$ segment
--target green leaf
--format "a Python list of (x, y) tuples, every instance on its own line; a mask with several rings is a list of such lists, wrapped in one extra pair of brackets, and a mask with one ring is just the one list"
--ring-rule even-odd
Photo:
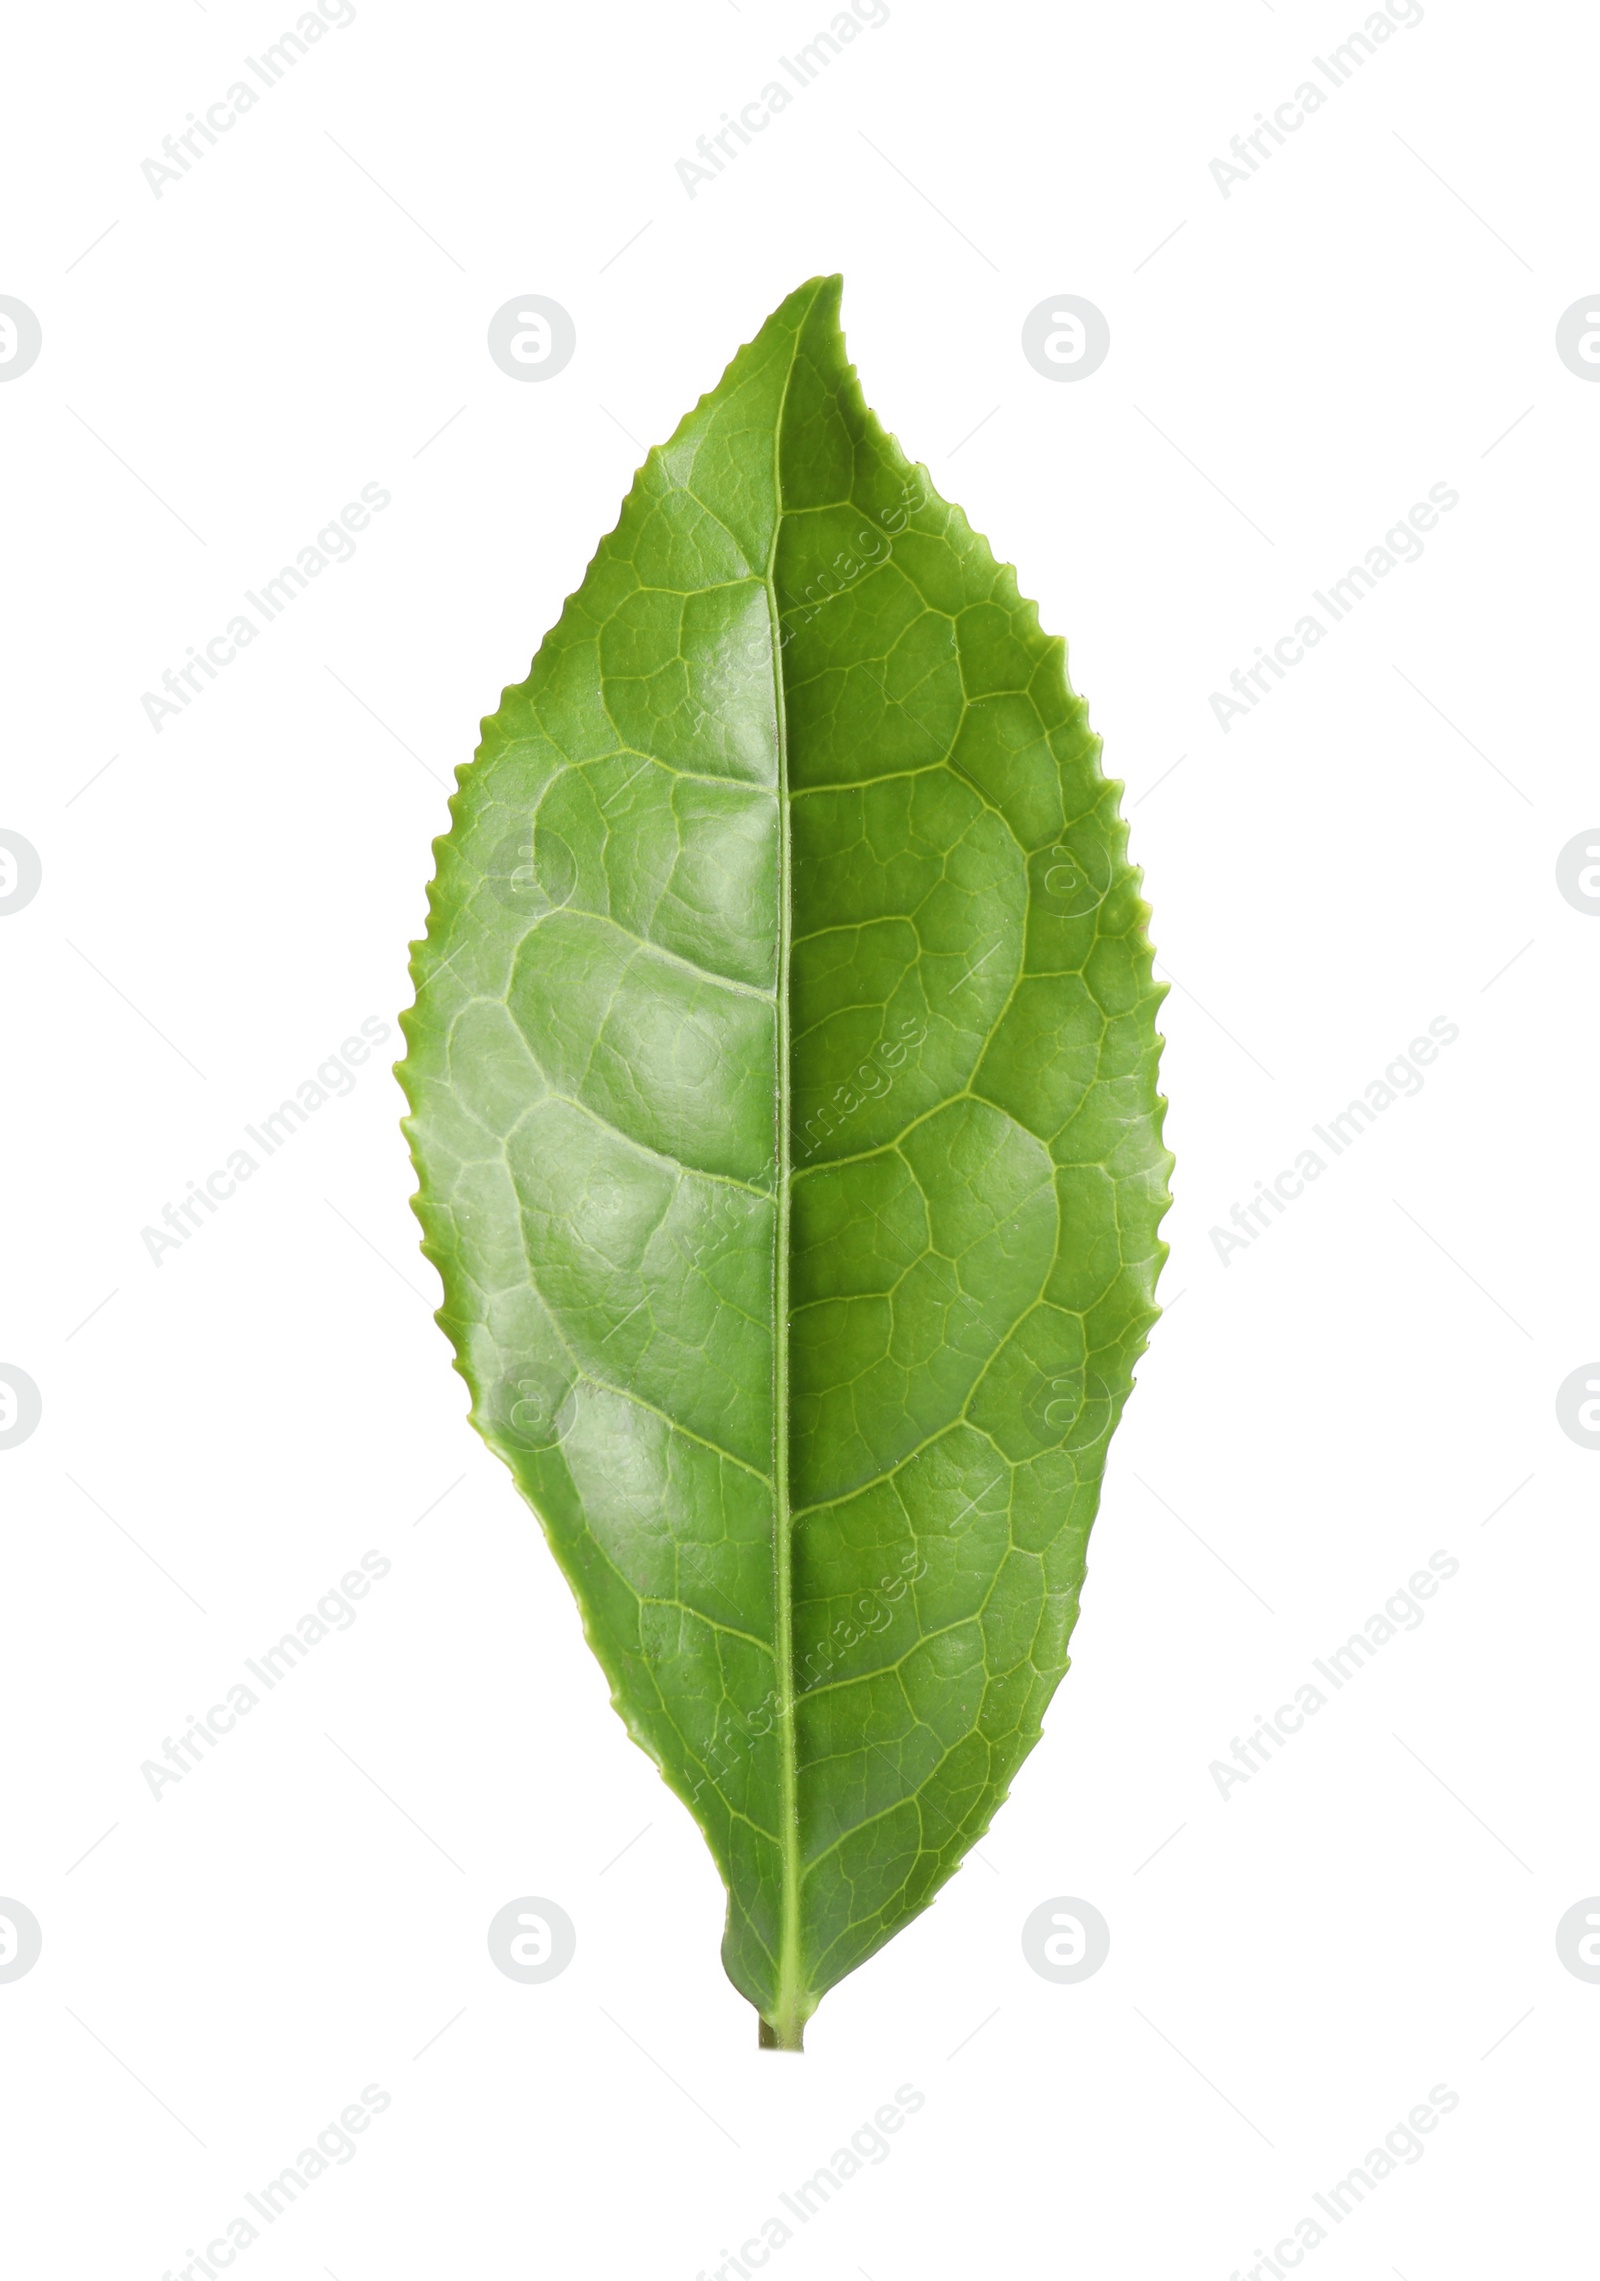
[(615, 529), (461, 776), (431, 895), (402, 1069), (421, 1220), (475, 1424), (538, 1514), (630, 1732), (699, 1820), (729, 1892), (724, 1967), (761, 2015), (763, 2042), (794, 2049), (821, 1995), (923, 1909), (989, 1824), (1064, 1672), (1107, 1445), (1152, 1320), (1166, 1187), (1151, 955), (1116, 798), (1064, 659), (1005, 568), (866, 409), (838, 327), (838, 278), (792, 293), (638, 476)]

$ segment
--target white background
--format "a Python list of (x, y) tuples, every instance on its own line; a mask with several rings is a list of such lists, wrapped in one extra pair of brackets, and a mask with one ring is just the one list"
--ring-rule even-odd
[[(679, 0), (584, 10), (367, 1), (159, 199), (139, 169), (295, 18), (258, 0), (95, 4), (11, 16), (0, 287), (38, 312), (44, 353), (1, 394), (4, 825), (39, 849), (43, 890), (0, 926), (8, 1102), (0, 1353), (42, 1388), (43, 1424), (1, 1458), (4, 1729), (0, 1886), (42, 1922), (42, 1960), (0, 1992), (7, 2267), (95, 2281), (176, 2273), (369, 2082), (393, 2103), (237, 2266), (251, 2278), (709, 2274), (903, 2082), (926, 2105), (771, 2266), (785, 2279), (1245, 2273), (1437, 2083), (1460, 2104), (1306, 2263), (1321, 2281), (1566, 2269), (1590, 2211), (1598, 1989), (1562, 1969), (1553, 1928), (1600, 1880), (1593, 1773), (1599, 1459), (1559, 1430), (1555, 1388), (1598, 1351), (1591, 1065), (1598, 921), (1557, 894), (1557, 852), (1596, 823), (1593, 552), (1600, 397), (1555, 356), (1558, 316), (1595, 286), (1591, 14), (1435, 0), (1226, 199), (1208, 167), (1364, 19), (1360, 0), (1072, 8), (902, 0), (692, 200), (673, 166), (830, 18), (827, 0)], [(159, 1267), (140, 1236), (361, 1022), (395, 1023), (451, 774), (579, 578), (637, 466), (795, 283), (837, 267), (866, 396), (1061, 630), (1129, 804), (1161, 962), (1175, 1201), (1160, 1322), (1112, 1458), (1070, 1677), (994, 1831), (929, 1913), (825, 2001), (801, 2062), (757, 2053), (754, 2018), (720, 1973), (721, 1891), (695, 1829), (624, 1735), (532, 1517), (467, 1426), (412, 1220), (390, 1046)], [(371, 1547), (393, 1568), (335, 1635), (158, 1802), (139, 1770)], [(1427, 542), (1225, 736), (1208, 701), (1438, 482), (1461, 495)], [(1263, 1771), (1220, 1797), (1212, 1763), (1441, 1548), (1460, 1573)], [(140, 701), (371, 481), (393, 495), (361, 540), (157, 735)], [(1209, 1234), (1439, 1015), (1460, 1039), (1258, 1242), (1222, 1261)], [(575, 1964), (540, 1988), (495, 1972), (484, 1931), (519, 1894), (556, 1898), (579, 1928)], [(519, 386), (485, 352), (490, 314), (529, 291), (571, 310), (579, 346), (562, 375)], [(1027, 1968), (1021, 1922), (1054, 1894), (1092, 1899), (1113, 1932), (1105, 1969), (1065, 1988)], [(1054, 385), (1020, 354), (1026, 313), (1067, 291), (1106, 311), (1112, 353), (1091, 379)]]

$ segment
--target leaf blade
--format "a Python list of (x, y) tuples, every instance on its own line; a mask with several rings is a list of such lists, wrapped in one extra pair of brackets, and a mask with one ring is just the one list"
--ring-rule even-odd
[(928, 1903), (1000, 1803), (1063, 1670), (1105, 1449), (1151, 1319), (1165, 1194), (1150, 959), (1123, 830), (1063, 654), (961, 514), (938, 499), (864, 406), (837, 327), (837, 279), (792, 294), (646, 468), (523, 685), (507, 693), (454, 802), (415, 972), (406, 1082), (421, 1216), (476, 1422), (541, 1516), (627, 1725), (701, 1822), (730, 1894), (724, 1964), (780, 2041), (794, 2044), (818, 1997)]

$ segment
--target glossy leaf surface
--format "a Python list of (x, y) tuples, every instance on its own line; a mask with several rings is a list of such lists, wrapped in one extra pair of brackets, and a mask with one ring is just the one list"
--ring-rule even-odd
[(818, 1998), (922, 1909), (990, 1822), (1064, 1672), (1107, 1446), (1151, 1322), (1166, 1188), (1151, 959), (1122, 823), (1063, 654), (986, 546), (865, 408), (839, 329), (836, 278), (793, 293), (639, 475), (614, 530), (461, 777), (414, 966), (404, 1079), (422, 1223), (475, 1423), (538, 1513), (630, 1731), (699, 1819), (730, 1895), (723, 1961), (773, 2041), (793, 2048)]

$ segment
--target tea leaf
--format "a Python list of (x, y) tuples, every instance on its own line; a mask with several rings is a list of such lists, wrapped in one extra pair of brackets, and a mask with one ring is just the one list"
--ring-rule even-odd
[(763, 2041), (795, 2049), (820, 1996), (924, 1908), (992, 1819), (1064, 1672), (1107, 1446), (1151, 1322), (1166, 1194), (1151, 955), (1116, 798), (1064, 660), (1006, 568), (877, 424), (846, 361), (834, 278), (794, 292), (642, 471), (582, 583), (462, 773), (414, 966), (405, 1083), (420, 1216), (475, 1423), (539, 1515), (629, 1730), (698, 1819), (729, 1891), (724, 1966), (761, 2015)]

